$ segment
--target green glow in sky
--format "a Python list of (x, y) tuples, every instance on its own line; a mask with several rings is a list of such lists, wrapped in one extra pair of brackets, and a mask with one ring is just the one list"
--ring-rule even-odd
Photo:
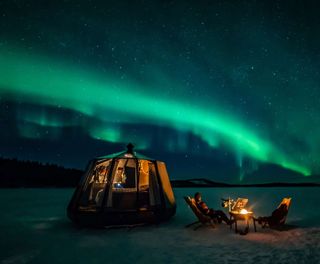
[[(137, 122), (158, 125), (169, 126), (180, 130), (193, 132), (207, 142), (210, 146), (217, 147), (222, 143), (237, 151), (261, 161), (275, 163), (308, 176), (311, 172), (301, 164), (295, 163), (282, 153), (276, 146), (264, 139), (241, 122), (214, 109), (202, 109), (200, 105), (191, 105), (185, 102), (148, 93), (148, 87), (143, 87), (137, 83), (114, 80), (109, 76), (103, 76), (83, 67), (80, 68), (68, 63), (56, 62), (50, 58), (31, 55), (25, 55), (22, 51), (0, 49), (0, 94), (5, 94), (15, 100), (71, 109), (101, 120), (101, 125), (106, 121), (111, 121), (131, 123)], [(93, 137), (113, 142), (123, 142), (120, 132), (112, 128), (93, 127), (88, 129), (88, 133)], [(59, 120), (52, 120), (40, 115), (37, 123), (44, 126), (60, 126)], [(34, 117), (29, 117), (30, 121), (34, 121)]]
[(89, 129), (90, 136), (96, 139), (103, 140), (110, 142), (116, 143), (117, 142), (121, 142), (121, 134), (119, 130), (120, 129), (116, 129), (108, 127), (104, 129), (95, 127)]
[(43, 111), (39, 113), (32, 112), (32, 113), (19, 112), (17, 118), (19, 119), (17, 120), (25, 121), (29, 123), (47, 127), (64, 127), (69, 125), (74, 125), (74, 122), (73, 124), (65, 122), (61, 120), (56, 116), (52, 115), (49, 115)]

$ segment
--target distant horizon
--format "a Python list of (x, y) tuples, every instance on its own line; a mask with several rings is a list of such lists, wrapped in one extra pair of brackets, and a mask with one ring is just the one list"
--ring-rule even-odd
[[(295, 181), (280, 181), (282, 180), (277, 181), (273, 180), (259, 181), (240, 182), (220, 181), (215, 179), (211, 177), (203, 177), (199, 176), (189, 177), (176, 177), (171, 175), (169, 170), (168, 172), (171, 181), (191, 181), (204, 180), (214, 182), (219, 184), (234, 185), (244, 186), (247, 185), (253, 185), (276, 184), (320, 184), (320, 176), (318, 175), (311, 175), (307, 177), (302, 178), (307, 180), (301, 180), (296, 179)], [(0, 156), (0, 161), (10, 160), (11, 161), (15, 160), (15, 161), (23, 163), (37, 163), (42, 166), (57, 166), (58, 168), (70, 170), (76, 170), (82, 173), (85, 173), (85, 169), (83, 169), (72, 167), (67, 167), (63, 165), (54, 163), (40, 161), (34, 160), (25, 160), (13, 157), (11, 157), (13, 158)], [(246, 178), (246, 176), (243, 177)], [(0, 176), (1, 178), (1, 173)], [(312, 179), (313, 181), (310, 180)]]

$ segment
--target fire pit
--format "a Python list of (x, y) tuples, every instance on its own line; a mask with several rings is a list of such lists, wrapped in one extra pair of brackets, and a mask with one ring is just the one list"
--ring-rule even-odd
[[(236, 223), (240, 220), (242, 220), (246, 221), (246, 226), (244, 230), (244, 231), (239, 232), (244, 234), (248, 233), (249, 229), (249, 225), (250, 221), (251, 220), (254, 226), (254, 230), (256, 233), (256, 227), (255, 222), (253, 218), (253, 212), (249, 211), (245, 210), (247, 209), (243, 209), (240, 211), (231, 211), (229, 212), (230, 216), (230, 220), (234, 220), (235, 228), (235, 232), (238, 233), (238, 223)], [(232, 228), (232, 225), (230, 225), (230, 228)]]
[[(235, 229), (235, 233), (246, 234), (249, 232), (249, 225), (250, 221), (252, 221), (254, 228), (255, 233), (256, 231), (256, 227), (254, 219), (253, 212), (248, 210), (244, 208), (248, 202), (248, 198), (239, 198), (235, 201), (229, 198), (229, 199), (223, 201), (223, 207), (229, 207), (230, 220), (234, 220)], [(245, 221), (245, 228), (244, 230), (239, 232), (238, 229), (238, 220)], [(229, 228), (232, 229), (232, 223)]]

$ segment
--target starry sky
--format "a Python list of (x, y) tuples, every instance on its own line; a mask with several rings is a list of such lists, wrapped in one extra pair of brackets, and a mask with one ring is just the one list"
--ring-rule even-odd
[(120, 151), (131, 141), (138, 152), (166, 162), (171, 178), (205, 177), (213, 180), (229, 182), (272, 181), (276, 180), (303, 179), (312, 174), (320, 174), (319, 154), (320, 150), (320, 17), (317, 12), (320, 6), (316, 1), (46, 1), (0, 1), (0, 156), (54, 163), (69, 167), (84, 168), (90, 158)]

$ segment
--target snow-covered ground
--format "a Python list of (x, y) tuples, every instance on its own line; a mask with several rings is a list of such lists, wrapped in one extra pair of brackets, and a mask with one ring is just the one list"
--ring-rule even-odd
[(68, 189), (0, 189), (1, 208), (0, 221), (0, 263), (150, 263), (279, 263), (320, 263), (320, 213), (319, 196), (320, 188), (210, 188), (200, 189), (204, 198), (212, 207), (221, 209), (220, 197), (248, 197), (255, 215), (269, 215), (282, 199), (287, 196), (292, 197), (292, 203), (287, 220), (288, 230), (280, 231), (258, 228), (258, 232), (254, 233), (252, 227), (245, 237), (234, 233), (227, 225), (222, 224), (215, 228), (201, 228), (195, 231), (191, 228), (187, 229), (185, 225), (194, 221), (195, 217), (183, 200), (183, 196), (195, 194), (196, 189), (174, 188), (177, 204), (177, 213), (171, 221), (157, 226), (140, 227), (132, 229), (76, 229), (66, 216), (65, 209), (74, 190)]

